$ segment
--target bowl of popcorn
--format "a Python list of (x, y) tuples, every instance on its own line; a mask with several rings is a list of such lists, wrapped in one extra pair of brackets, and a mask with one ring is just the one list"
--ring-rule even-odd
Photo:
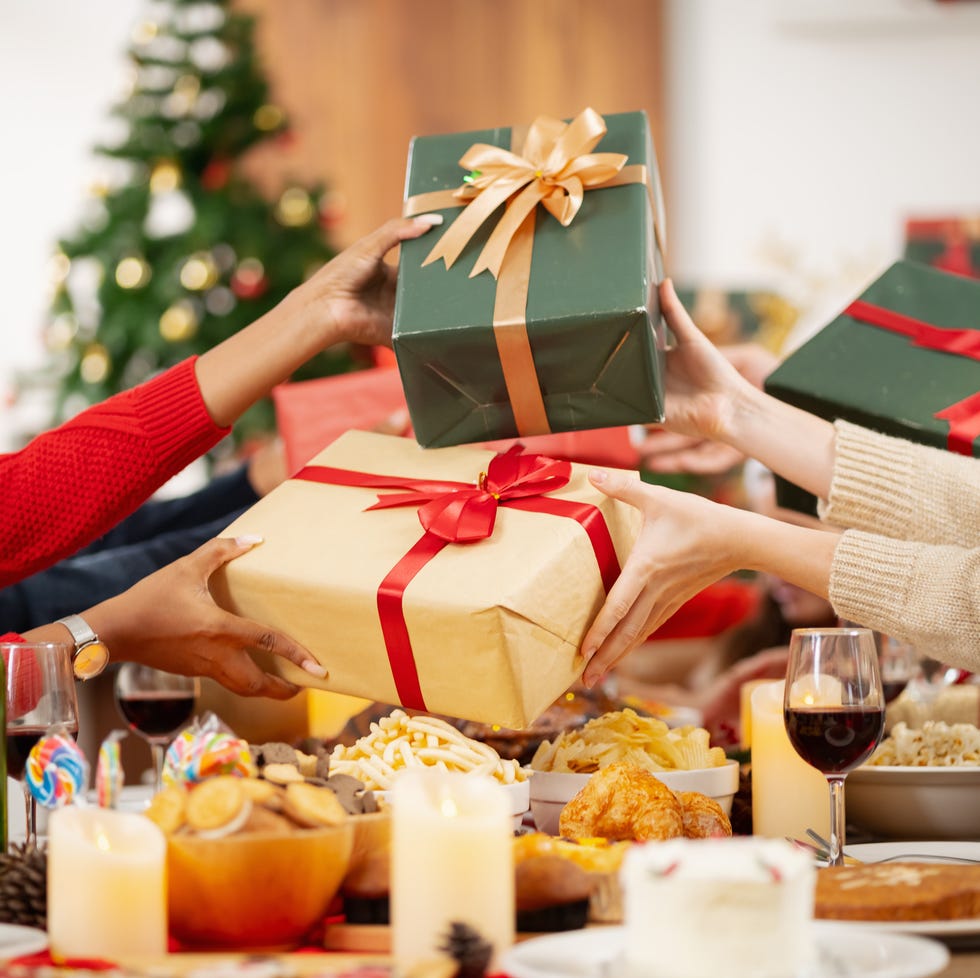
[(357, 818), (370, 819), (378, 810), (371, 793), (354, 778), (330, 772), (327, 756), (307, 755), (285, 744), (249, 745), (226, 736), (227, 744), (218, 745), (213, 737), (190, 736), (173, 764), (164, 771), (170, 783), (153, 797), (145, 812), (167, 836), (169, 928), (172, 935), (184, 945), (195, 948), (286, 949), (300, 945), (308, 933), (324, 918), (348, 871), (355, 848)]
[(331, 773), (355, 778), (371, 791), (383, 807), (389, 803), (388, 792), (400, 773), (410, 768), (431, 767), (467, 775), (484, 775), (496, 780), (506, 791), (515, 828), (519, 827), (530, 805), (530, 773), (515, 760), (503, 758), (489, 745), (467, 737), (445, 720), (427, 715), (410, 715), (398, 708), (372, 723), (368, 733), (349, 746), (337, 745), (329, 757)]
[(648, 771), (673, 792), (694, 792), (712, 799), (728, 816), (739, 781), (739, 767), (736, 761), (727, 759), (722, 748), (709, 746), (710, 736), (703, 728), (688, 726), (673, 728), (657, 718), (641, 716), (630, 708), (595, 717), (580, 728), (564, 732), (552, 741), (542, 742), (530, 763), (530, 809), (537, 831), (558, 836), (561, 811), (588, 783), (594, 774), (615, 764), (626, 765)]
[(927, 721), (917, 728), (898, 722), (867, 762), (850, 773), (844, 783), (848, 821), (880, 838), (889, 839), (946, 841), (980, 840), (980, 731), (975, 724)]

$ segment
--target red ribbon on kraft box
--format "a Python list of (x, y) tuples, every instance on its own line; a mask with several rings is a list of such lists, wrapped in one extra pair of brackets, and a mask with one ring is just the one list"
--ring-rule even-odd
[(379, 585), (376, 600), (389, 663), (402, 706), (427, 711), (403, 610), (404, 590), (420, 570), (450, 543), (473, 544), (492, 536), (498, 506), (575, 519), (588, 534), (607, 593), (621, 570), (610, 533), (601, 511), (591, 504), (546, 495), (568, 484), (572, 470), (569, 462), (524, 452), (522, 445), (514, 445), (507, 451), (496, 455), (475, 483), (387, 476), (320, 465), (305, 466), (292, 477), (299, 480), (362, 488), (404, 490), (378, 496), (378, 501), (366, 510), (416, 505), (424, 534), (396, 564)]

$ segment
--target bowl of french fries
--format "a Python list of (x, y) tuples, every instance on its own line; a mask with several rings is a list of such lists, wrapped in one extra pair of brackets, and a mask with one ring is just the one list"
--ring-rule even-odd
[(375, 796), (384, 807), (387, 803), (387, 793), (401, 772), (408, 769), (427, 767), (465, 774), (486, 775), (499, 782), (508, 795), (515, 827), (519, 826), (530, 805), (530, 773), (515, 760), (502, 758), (491, 746), (467, 737), (451, 724), (439, 718), (422, 714), (410, 715), (399, 708), (372, 723), (368, 733), (349, 746), (337, 744), (330, 756), (330, 771), (334, 774), (348, 774), (360, 780)]
[(738, 787), (739, 769), (737, 761), (727, 759), (722, 748), (710, 746), (710, 734), (702, 728), (691, 726), (672, 728), (657, 718), (641, 716), (629, 708), (600, 715), (579, 728), (563, 732), (552, 741), (543, 741), (530, 762), (530, 809), (537, 831), (558, 835), (561, 810), (587, 783), (592, 774), (614, 762), (633, 764), (650, 771), (674, 792), (699, 792), (717, 801), (727, 816)]

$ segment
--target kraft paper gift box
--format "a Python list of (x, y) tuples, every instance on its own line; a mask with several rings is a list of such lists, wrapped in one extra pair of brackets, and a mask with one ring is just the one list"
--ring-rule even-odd
[[(829, 420), (841, 418), (883, 433), (939, 448), (980, 457), (980, 282), (914, 262), (898, 261), (876, 280), (855, 302), (785, 360), (766, 380), (765, 389), (776, 397)], [(777, 479), (777, 503), (804, 512), (815, 512), (815, 499), (791, 484)]]
[[(606, 497), (587, 482), (587, 467), (544, 459), (546, 489), (568, 474), (567, 484), (541, 495), (510, 498), (505, 471), (534, 462), (470, 447), (424, 450), (407, 438), (354, 431), (344, 434), (291, 479), (280, 485), (234, 522), (223, 535), (260, 534), (265, 542), (215, 573), (211, 589), (220, 605), (287, 633), (308, 648), (330, 672), (322, 682), (277, 656), (263, 662), (292, 682), (516, 729), (529, 724), (581, 675), (580, 642), (628, 554), (641, 520), (636, 509)], [(496, 510), (491, 535), (468, 543), (449, 543), (421, 528), (418, 498), (409, 505), (370, 509), (381, 496), (406, 496), (405, 488), (361, 487), (320, 480), (386, 482), (398, 487), (419, 479), (441, 509), (447, 489), (431, 480), (449, 480), (462, 490), (452, 499), (466, 502), (464, 526)], [(501, 500), (477, 489), (483, 478)]]
[[(662, 421), (663, 332), (656, 286), (663, 276), (663, 203), (647, 117), (640, 111), (601, 116), (587, 109), (568, 125), (542, 116), (529, 127), (492, 129), (414, 138), (409, 154), (405, 213), (442, 212), (446, 224), (401, 245), (394, 323), (393, 343), (416, 437), (422, 446), (435, 447), (567, 431)], [(578, 210), (569, 202), (582, 199)]]

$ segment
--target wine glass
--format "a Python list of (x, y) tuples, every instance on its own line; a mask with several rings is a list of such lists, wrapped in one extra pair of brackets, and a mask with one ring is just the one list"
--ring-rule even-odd
[(165, 750), (172, 737), (191, 719), (200, 690), (199, 679), (174, 674), (136, 663), (125, 663), (120, 668), (115, 679), (114, 690), (115, 700), (121, 715), (130, 729), (149, 743), (153, 760), (155, 792), (162, 788), (162, 774)]
[(6, 758), (7, 774), (21, 782), (25, 800), (25, 839), (27, 847), (36, 847), (37, 839), (36, 802), (25, 781), (25, 768), (31, 749), (54, 726), (75, 737), (78, 731), (78, 710), (75, 683), (71, 662), (72, 645), (60, 643), (0, 643), (6, 674)]
[(879, 664), (882, 680), (885, 702), (890, 703), (899, 696), (916, 674), (919, 666), (919, 654), (913, 645), (897, 638), (885, 635), (881, 639), (879, 651)]
[(842, 865), (844, 840), (844, 781), (847, 773), (867, 759), (881, 740), (884, 728), (885, 705), (874, 636), (868, 628), (797, 628), (791, 635), (784, 699), (784, 720), (789, 739), (797, 753), (827, 778), (831, 796), (829, 865)]

